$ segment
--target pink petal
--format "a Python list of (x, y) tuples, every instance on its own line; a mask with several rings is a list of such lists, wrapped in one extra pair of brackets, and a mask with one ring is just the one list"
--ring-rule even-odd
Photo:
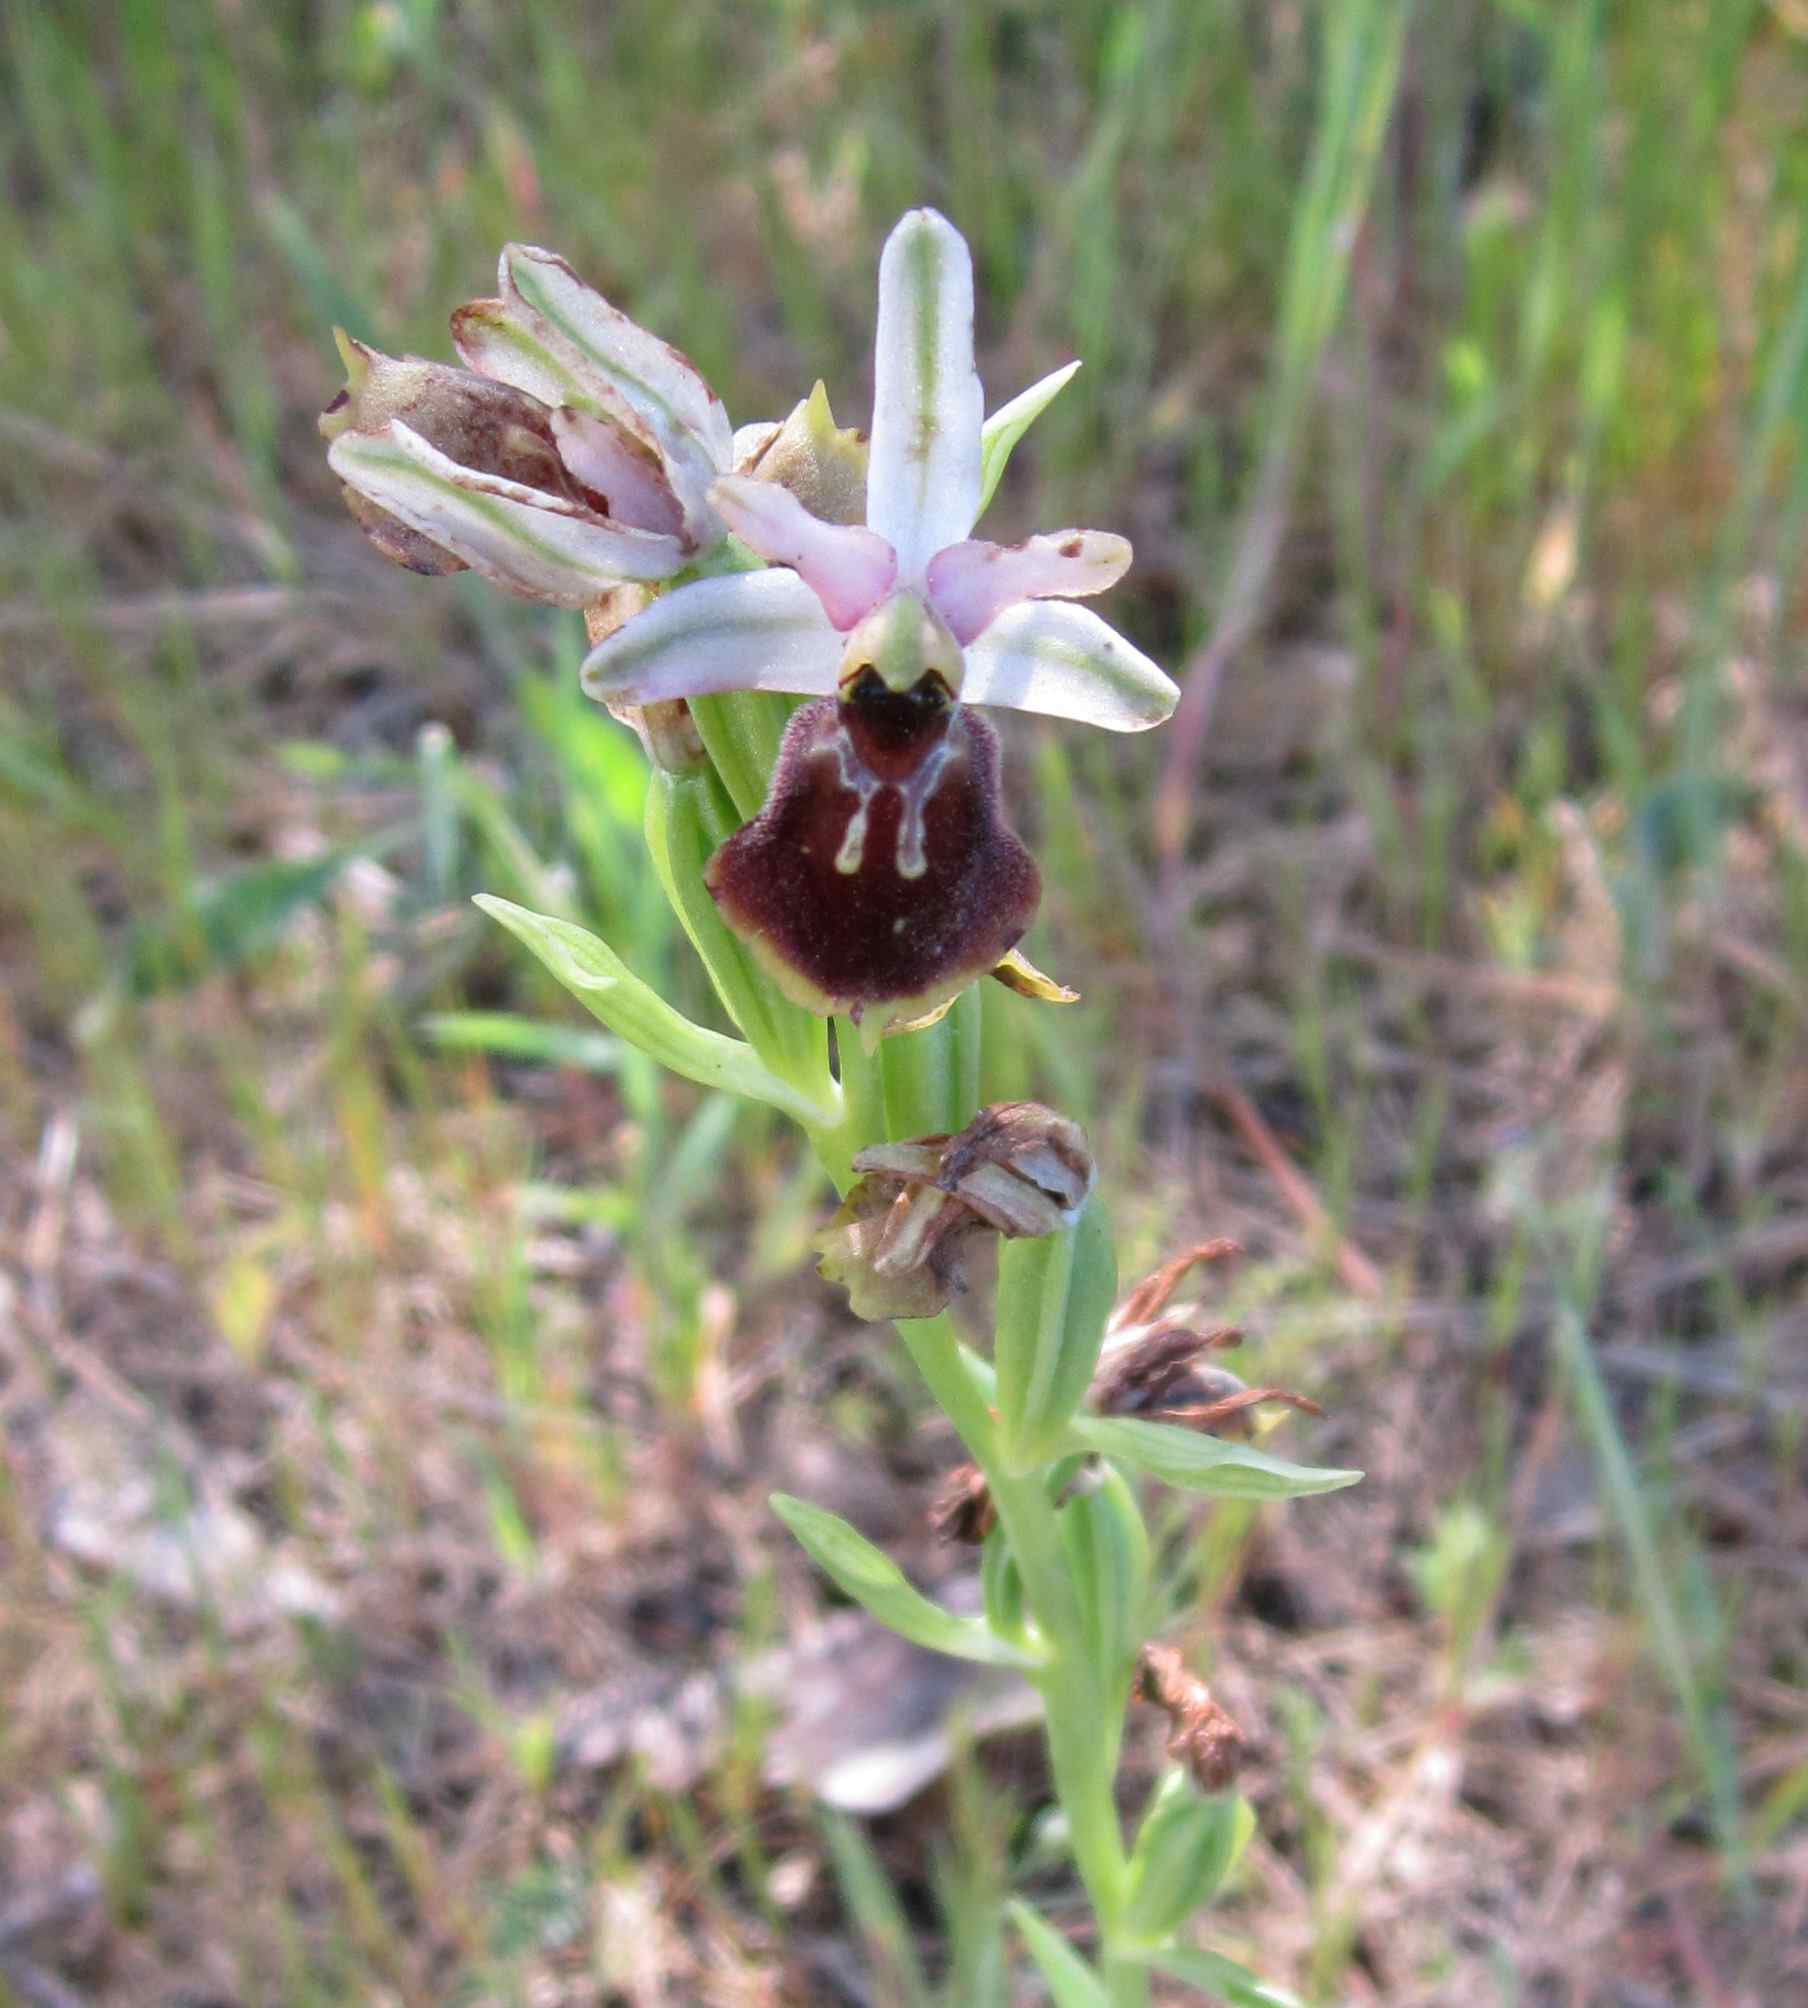
[(715, 481), (708, 497), (735, 536), (769, 562), (793, 567), (818, 598), (833, 628), (846, 633), (889, 593), (897, 574), (897, 559), (890, 545), (872, 531), (860, 526), (827, 524), (811, 514), (795, 496), (776, 483), (732, 475)]
[(579, 482), (605, 500), (612, 521), (656, 532), (676, 534), (683, 530), (683, 511), (665, 477), (656, 454), (620, 426), (565, 405), (553, 412), (551, 423), (562, 461)]
[(927, 569), (928, 599), (963, 645), (978, 636), (1003, 609), (1027, 598), (1081, 598), (1106, 590), (1122, 576), (1132, 560), (1131, 545), (1119, 535), (1095, 531), (1070, 530), (1034, 536), (1013, 547), (973, 539), (948, 546), (935, 554)]

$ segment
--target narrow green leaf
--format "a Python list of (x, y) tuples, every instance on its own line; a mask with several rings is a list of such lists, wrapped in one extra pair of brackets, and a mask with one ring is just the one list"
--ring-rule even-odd
[(1109, 2008), (1109, 1999), (1101, 1981), (1076, 1951), (1035, 1911), (1018, 1899), (1008, 1905), (1011, 1918), (1043, 1977), (1058, 2008)]
[(189, 985), (220, 969), (237, 965), (273, 944), (297, 913), (323, 900), (348, 859), (348, 853), (334, 852), (312, 860), (258, 864), (199, 888), (172, 913), (134, 931), (126, 947), (125, 980), (131, 994), (140, 997)]
[(995, 1637), (981, 1620), (957, 1618), (910, 1586), (895, 1562), (835, 1514), (789, 1495), (775, 1492), (768, 1502), (813, 1561), (845, 1592), (889, 1628), (917, 1645), (952, 1656), (983, 1663), (1024, 1668), (1035, 1663), (1027, 1653)]
[(842, 1813), (824, 1812), (821, 1821), (842, 1898), (866, 1944), (878, 1980), (884, 1988), (884, 1998), (900, 2002), (900, 2008), (931, 2008), (935, 1998), (927, 1983), (916, 1948), (914, 1936), (897, 1888), (859, 1824)]
[(767, 1103), (811, 1129), (833, 1127), (839, 1111), (823, 1107), (764, 1067), (748, 1045), (693, 1024), (629, 971), (606, 943), (574, 923), (536, 913), (505, 900), (480, 894), (475, 903), (523, 941), (554, 976), (608, 1028), (670, 1070), (707, 1087)]
[(979, 513), (983, 516), (1015, 447), (1032, 424), (1072, 378), (1081, 366), (1078, 358), (1035, 383), (990, 416), (983, 425), (981, 440), (981, 487)]
[(1304, 2008), (1298, 1996), (1265, 1982), (1244, 1966), (1221, 1955), (1195, 1948), (1171, 1947), (1151, 1956), (1150, 1963), (1160, 1972), (1199, 1989), (1234, 2008)]
[(1364, 1474), (1357, 1470), (1300, 1466), (1250, 1447), (1174, 1426), (1129, 1418), (1082, 1416), (1074, 1420), (1069, 1433), (1070, 1447), (1106, 1456), (1180, 1489), (1215, 1497), (1266, 1500), (1311, 1496), (1342, 1489), (1359, 1481)]
[(625, 1048), (622, 1041), (604, 1035), (508, 1013), (471, 1011), (430, 1014), (420, 1021), (420, 1031), (438, 1045), (454, 1051), (479, 1052), (503, 1058), (572, 1068), (606, 1075), (619, 1069)]

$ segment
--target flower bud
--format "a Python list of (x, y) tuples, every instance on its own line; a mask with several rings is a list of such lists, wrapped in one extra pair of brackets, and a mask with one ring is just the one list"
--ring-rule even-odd
[[(337, 329), (334, 336), (347, 371), (346, 386), (319, 417), (319, 432), (330, 443), (349, 433), (377, 436), (397, 420), (461, 467), (503, 478), (572, 503), (583, 500), (558, 451), (547, 406), (517, 389), (463, 369), (415, 357), (392, 358)], [(376, 548), (393, 562), (420, 573), (441, 575), (466, 569), (466, 562), (347, 485), (342, 489), (347, 508)]]
[(808, 397), (800, 402), (783, 422), (774, 426), (738, 464), (736, 472), (781, 485), (800, 500), (813, 516), (827, 523), (853, 525), (865, 522), (868, 451), (865, 435), (853, 429), (836, 427), (824, 385), (819, 380)]
[(1226, 1792), (1202, 1797), (1183, 1770), (1174, 1770), (1158, 1784), (1139, 1827), (1130, 1859), (1128, 1923), (1132, 1933), (1150, 1943), (1165, 1940), (1214, 1895), (1237, 1861), (1254, 1827), (1253, 1814), (1245, 1801)]

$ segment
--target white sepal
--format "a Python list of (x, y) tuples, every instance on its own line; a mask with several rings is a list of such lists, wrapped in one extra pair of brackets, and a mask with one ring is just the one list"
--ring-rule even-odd
[(971, 257), (958, 231), (932, 209), (908, 212), (893, 230), (882, 253), (875, 355), (875, 389), (867, 495), (867, 524), (897, 550), (900, 584), (918, 586), (933, 553), (966, 537), (979, 513), (983, 395), (974, 362), (974, 296)]
[(1164, 722), (1178, 701), (1179, 690), (1161, 669), (1088, 609), (1055, 601), (1025, 601), (1004, 610), (966, 650), (962, 701), (1038, 712), (1116, 731), (1140, 731)]
[(624, 581), (657, 582), (681, 569), (687, 557), (677, 538), (611, 523), (578, 504), (507, 479), (460, 466), (399, 421), (392, 421), (380, 434), (343, 433), (329, 448), (329, 464), (349, 486), (499, 585), (525, 596), (571, 607), (583, 606)]
[(793, 571), (776, 569), (708, 578), (679, 588), (634, 617), (591, 652), (581, 670), (585, 693), (600, 701), (642, 704), (736, 690), (759, 690), (822, 696), (834, 692), (843, 647), (811, 588)]

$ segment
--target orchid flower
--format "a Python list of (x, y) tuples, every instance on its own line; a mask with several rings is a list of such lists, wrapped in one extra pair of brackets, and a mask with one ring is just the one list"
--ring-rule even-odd
[[(582, 676), (591, 695), (643, 703), (745, 688), (831, 696), (869, 659), (891, 689), (907, 689), (923, 671), (935, 670), (962, 702), (1036, 711), (1120, 731), (1146, 730), (1167, 718), (1179, 696), (1170, 678), (1094, 614), (1059, 602), (1104, 591), (1127, 570), (1132, 553), (1125, 538), (1097, 531), (1061, 531), (1006, 548), (969, 537), (982, 505), (982, 391), (973, 360), (973, 269), (965, 242), (945, 219), (928, 209), (908, 213), (892, 232), (881, 259), (875, 390), (865, 526), (824, 523), (783, 487), (735, 475), (716, 480), (708, 498), (738, 538), (776, 569), (701, 580), (673, 592), (589, 655)], [(921, 642), (920, 659), (896, 652)]]
[[(906, 215), (888, 239), (880, 265), (875, 394), (864, 525), (823, 521), (782, 485), (731, 475), (713, 481), (707, 498), (738, 539), (771, 567), (681, 585), (599, 644), (584, 663), (584, 687), (603, 702), (647, 704), (746, 689), (815, 696), (790, 722), (761, 814), (715, 853), (707, 881), (721, 911), (793, 1000), (825, 1015), (845, 1011), (869, 1036), (919, 1023), (1011, 954), (1040, 902), (1037, 868), (1000, 813), (997, 739), (970, 706), (1006, 705), (1129, 732), (1161, 723), (1179, 695), (1167, 675), (1090, 611), (1063, 602), (1109, 588), (1130, 564), (1130, 544), (1111, 533), (1068, 529), (1006, 548), (969, 537), (988, 490), (982, 393), (974, 362), (972, 264), (965, 242), (946, 220), (926, 208)], [(1040, 386), (1018, 403), (1030, 412), (1053, 391)]]
[(619, 585), (669, 580), (725, 539), (724, 522), (708, 498), (711, 484), (773, 430), (766, 425), (734, 435), (720, 400), (685, 355), (636, 325), (578, 278), (563, 258), (532, 246), (508, 245), (499, 259), (499, 298), (470, 303), (452, 315), (454, 343), (468, 369), (385, 355), (340, 333), (349, 382), (319, 422), (353, 515), (385, 556), (418, 571), (470, 569), (525, 597), (570, 607), (590, 606)]

